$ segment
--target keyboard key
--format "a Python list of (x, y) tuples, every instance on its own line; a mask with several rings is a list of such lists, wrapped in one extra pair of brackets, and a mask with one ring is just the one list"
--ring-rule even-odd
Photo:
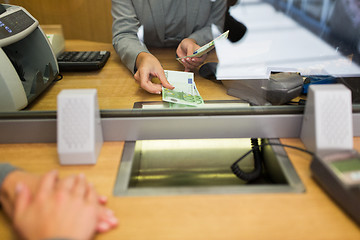
[(57, 58), (60, 71), (89, 71), (101, 69), (107, 61), (110, 55), (110, 51), (68, 51), (63, 53)]

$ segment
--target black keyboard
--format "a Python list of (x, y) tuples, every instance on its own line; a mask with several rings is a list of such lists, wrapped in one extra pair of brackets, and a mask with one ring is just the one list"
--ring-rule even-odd
[(100, 69), (104, 66), (108, 59), (110, 55), (110, 51), (64, 51), (57, 59), (58, 63), (60, 72), (65, 71), (91, 71)]

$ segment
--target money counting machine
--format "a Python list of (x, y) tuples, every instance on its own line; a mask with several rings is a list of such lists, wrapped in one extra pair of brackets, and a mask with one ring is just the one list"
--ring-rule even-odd
[(0, 4), (0, 111), (14, 111), (23, 109), (44, 91), (57, 78), (59, 71), (57, 61), (49, 42), (46, 36), (40, 27), (38, 21), (33, 17), (22, 7), (4, 4)]

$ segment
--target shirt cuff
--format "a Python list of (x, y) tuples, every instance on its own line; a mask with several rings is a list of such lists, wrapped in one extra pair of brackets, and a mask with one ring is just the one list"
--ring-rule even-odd
[(12, 171), (17, 170), (19, 169), (15, 167), (10, 164), (6, 163), (0, 163), (0, 187), (1, 187), (3, 182), (9, 173), (14, 172)]

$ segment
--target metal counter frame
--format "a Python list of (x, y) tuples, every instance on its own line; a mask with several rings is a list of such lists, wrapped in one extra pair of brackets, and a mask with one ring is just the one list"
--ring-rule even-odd
[[(301, 110), (285, 114), (279, 114), (268, 112), (254, 111), (250, 114), (245, 112), (241, 113), (232, 110), (224, 114), (213, 113), (208, 110), (194, 114), (185, 114), (180, 111), (175, 111), (165, 116), (158, 112), (153, 112), (150, 114), (143, 114), (143, 112), (119, 112), (111, 111), (101, 111), (104, 141), (130, 141), (154, 139), (185, 139), (208, 138), (246, 138), (250, 137), (265, 138), (298, 138), (300, 135), (303, 115)], [(0, 143), (47, 143), (56, 142), (56, 111), (51, 112), (46, 112), (27, 114), (2, 114), (0, 120)], [(360, 111), (353, 111), (353, 136), (360, 136)]]

